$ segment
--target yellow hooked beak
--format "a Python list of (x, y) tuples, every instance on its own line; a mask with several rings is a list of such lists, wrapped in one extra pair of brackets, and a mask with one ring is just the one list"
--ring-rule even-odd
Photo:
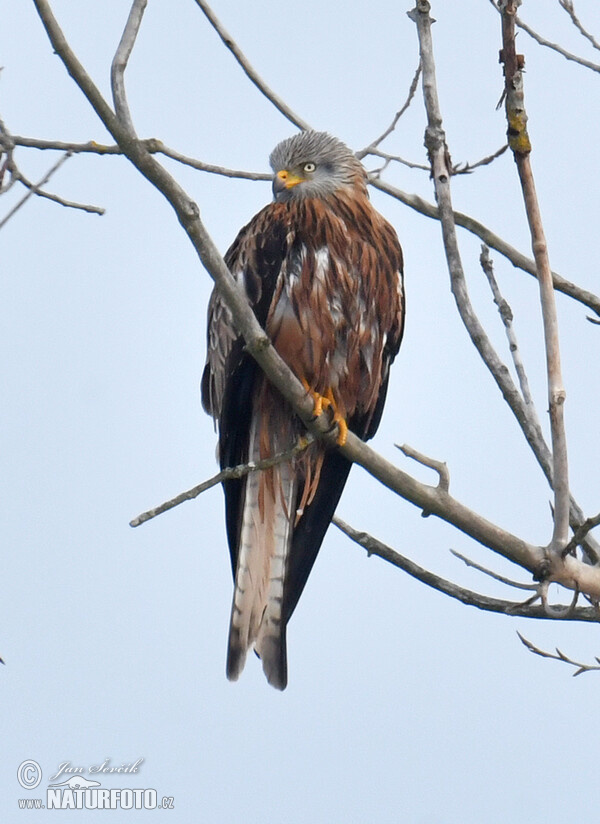
[(273, 191), (275, 195), (286, 189), (290, 189), (300, 183), (305, 179), (297, 175), (293, 174), (286, 170), (282, 170), (277, 172), (273, 180)]

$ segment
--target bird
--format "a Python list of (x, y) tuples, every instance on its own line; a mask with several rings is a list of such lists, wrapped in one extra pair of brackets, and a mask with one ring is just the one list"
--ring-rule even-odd
[[(402, 341), (405, 314), (403, 254), (394, 228), (371, 206), (365, 169), (349, 147), (326, 132), (307, 130), (281, 141), (270, 154), (273, 199), (244, 226), (225, 255), (225, 262), (276, 350), (313, 399), (315, 415), (328, 410), (341, 447), (349, 430), (365, 441), (378, 429), (386, 397), (390, 368)], [(255, 649), (268, 682), (281, 691), (287, 686), (286, 628), (305, 585), (345, 485), (352, 464), (339, 449), (316, 439), (304, 450), (273, 466), (224, 481), (226, 528), (234, 580), (226, 669), (228, 680), (238, 680), (249, 650)], [(203, 409), (213, 417), (218, 434), (218, 458), (223, 469), (284, 454), (306, 434), (305, 427), (247, 351), (229, 308), (215, 285), (208, 307), (207, 356), (201, 387)]]

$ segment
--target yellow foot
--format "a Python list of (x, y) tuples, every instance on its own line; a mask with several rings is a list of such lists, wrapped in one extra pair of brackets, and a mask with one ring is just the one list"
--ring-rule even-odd
[(324, 409), (332, 409), (332, 423), (338, 427), (337, 444), (341, 446), (345, 445), (347, 439), (348, 429), (347, 423), (342, 415), (339, 411), (333, 395), (333, 391), (330, 387), (325, 395), (321, 395), (312, 389), (304, 378), (300, 378), (303, 386), (312, 399), (314, 404), (313, 413), (315, 418), (319, 417), (322, 413)]
[(315, 418), (319, 417), (322, 413), (324, 409), (329, 407), (332, 404), (328, 397), (323, 396), (319, 394), (312, 389), (304, 378), (301, 378), (302, 384), (307, 393), (313, 400), (314, 407), (313, 408), (313, 414)]
[(332, 389), (330, 387), (325, 398), (327, 402), (327, 406), (331, 407), (332, 411), (332, 422), (338, 426), (338, 433), (336, 441), (339, 446), (344, 446), (346, 442), (348, 433), (348, 426), (345, 419), (338, 408), (334, 398)]

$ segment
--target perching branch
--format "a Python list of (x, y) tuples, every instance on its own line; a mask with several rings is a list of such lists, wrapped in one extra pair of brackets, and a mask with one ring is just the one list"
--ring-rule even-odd
[(516, 0), (500, 0), (499, 6), (502, 18), (502, 36), (503, 46), (501, 54), (505, 76), (505, 104), (508, 126), (508, 141), (518, 169), (532, 241), (532, 245), (540, 290), (546, 352), (549, 410), (551, 427), (554, 501), (554, 528), (552, 538), (548, 548), (551, 553), (560, 554), (568, 541), (570, 503), (566, 436), (564, 424), (564, 403), (566, 395), (562, 380), (557, 316), (554, 292), (547, 248), (530, 160), (531, 147), (527, 131), (527, 117), (524, 104), (522, 67), (524, 63), (522, 56), (516, 54), (515, 41), (515, 17), (518, 4)]

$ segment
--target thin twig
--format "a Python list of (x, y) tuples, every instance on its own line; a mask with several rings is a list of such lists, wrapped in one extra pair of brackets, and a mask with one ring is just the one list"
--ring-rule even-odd
[(573, 24), (579, 31), (592, 45), (596, 50), (600, 50), (600, 44), (590, 32), (583, 27), (575, 11), (572, 0), (559, 0), (560, 5), (569, 15)]
[(533, 653), (542, 657), (561, 661), (570, 665), (579, 668), (573, 673), (573, 677), (579, 675), (585, 672), (596, 671), (600, 670), (600, 658), (596, 657), (597, 665), (585, 664), (574, 660), (563, 653), (557, 648), (555, 654), (544, 651), (538, 648), (531, 642), (524, 637), (518, 630), (517, 634), (522, 643)]
[(132, 137), (136, 137), (135, 130), (128, 105), (124, 80), (124, 73), (137, 37), (147, 3), (147, 0), (134, 0), (120, 41), (111, 66), (111, 83), (115, 112), (122, 125)]
[(396, 162), (409, 168), (413, 169), (417, 169), (429, 172), (429, 167), (423, 164), (410, 161), (407, 160), (398, 155), (393, 155), (376, 148), (369, 149), (368, 155), (382, 158), (388, 162)]
[(464, 555), (453, 549), (449, 551), (456, 557), (464, 562), (466, 566), (473, 568), (496, 580), (509, 586), (525, 590), (538, 590), (538, 583), (526, 584), (515, 581), (499, 574), (481, 565)]
[(305, 130), (310, 128), (309, 124), (295, 113), (291, 109), (264, 81), (252, 66), (235, 41), (222, 25), (209, 5), (203, 0), (194, 0), (205, 15), (225, 45), (231, 52), (248, 78), (259, 90), (281, 113), (286, 118), (300, 129)]
[(411, 83), (407, 97), (405, 102), (399, 111), (395, 115), (389, 127), (377, 138), (368, 146), (363, 149), (356, 152), (356, 156), (362, 160), (367, 154), (374, 154), (377, 147), (382, 142), (394, 131), (398, 122), (402, 116), (409, 107), (413, 99), (416, 92), (421, 71), (421, 63), (420, 60)]
[(453, 175), (468, 174), (472, 173), (477, 168), (491, 164), (495, 160), (504, 154), (508, 148), (508, 144), (506, 144), (491, 154), (471, 164), (467, 162), (463, 164), (455, 164), (452, 169)]
[(39, 194), (40, 187), (43, 186), (66, 161), (72, 155), (67, 151), (49, 170), (37, 184), (31, 185), (26, 194), (5, 216), (0, 222), (0, 230), (17, 211), (34, 195)]
[(45, 198), (65, 207), (101, 215), (104, 215), (106, 210), (104, 208), (89, 204), (85, 204), (68, 200), (55, 194), (44, 191), (30, 181), (18, 170), (14, 178), (24, 185), (27, 189), (35, 189), (35, 194), (39, 197)]
[(492, 261), (489, 252), (489, 247), (483, 243), (480, 258), (481, 266), (486, 276), (492, 292), (494, 301), (498, 309), (505, 328), (511, 354), (521, 389), (523, 399), (530, 412), (539, 422), (530, 390), (527, 376), (521, 355), (513, 325), (513, 315), (510, 306), (501, 293), (494, 274)]
[(505, 103), (508, 126), (508, 141), (517, 166), (530, 230), (540, 292), (546, 353), (549, 409), (551, 426), (554, 502), (554, 529), (548, 551), (560, 556), (568, 540), (570, 500), (569, 491), (567, 449), (564, 421), (564, 403), (566, 394), (562, 380), (557, 316), (552, 277), (540, 210), (530, 160), (531, 147), (527, 131), (527, 116), (524, 106), (523, 81), (523, 57), (516, 54), (515, 41), (515, 21), (517, 0), (502, 0), (499, 6), (501, 10), (503, 48), (501, 54), (505, 76)]
[(563, 56), (567, 60), (575, 62), (580, 65), (596, 72), (600, 72), (600, 65), (586, 59), (578, 56), (568, 51), (561, 46), (546, 39), (540, 35), (518, 17), (515, 20), (517, 26), (523, 30), (539, 44), (552, 50)]
[(150, 151), (154, 150), (178, 162), (196, 169), (209, 173), (233, 178), (257, 181), (272, 181), (272, 173), (249, 172), (241, 170), (236, 170), (221, 166), (205, 163), (186, 156), (166, 146), (158, 141), (156, 141), (156, 147), (151, 147)]
[(572, 537), (568, 544), (565, 547), (563, 551), (563, 556), (575, 551), (576, 547), (582, 544), (582, 543), (590, 531), (591, 530), (600, 524), (600, 512), (598, 514), (585, 520), (581, 525), (576, 528)]
[[(272, 181), (272, 173), (250, 172), (243, 170), (237, 170), (213, 164), (209, 164), (188, 156), (168, 147), (157, 138), (149, 138), (138, 141), (150, 154), (161, 154), (178, 162), (204, 172), (235, 178), (256, 181)], [(90, 153), (100, 155), (124, 155), (123, 150), (117, 145), (106, 145), (91, 141), (80, 143), (44, 140), (19, 136), (14, 136), (14, 145), (43, 150), (61, 150), (73, 153)]]
[(290, 461), (308, 447), (315, 439), (310, 435), (306, 435), (292, 448), (275, 456), (258, 461), (240, 465), (222, 470), (211, 478), (163, 503), (139, 515), (128, 524), (132, 527), (136, 527), (179, 505), (184, 502), (194, 499), (204, 492), (218, 484), (228, 480), (241, 478), (252, 472), (266, 470), (284, 462)]

